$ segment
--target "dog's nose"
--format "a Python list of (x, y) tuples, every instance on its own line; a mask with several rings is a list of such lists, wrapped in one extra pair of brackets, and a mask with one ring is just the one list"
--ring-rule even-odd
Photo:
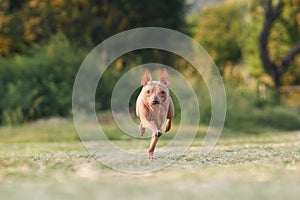
[(152, 103), (155, 104), (159, 104), (159, 101), (157, 100), (153, 100)]
[(155, 97), (152, 102), (153, 105), (158, 104), (160, 103), (159, 99), (156, 97)]

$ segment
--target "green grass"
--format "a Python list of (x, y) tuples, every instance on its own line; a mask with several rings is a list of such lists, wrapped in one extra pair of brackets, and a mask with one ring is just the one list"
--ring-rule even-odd
[(30, 123), (22, 125), (16, 126), (10, 126), (0, 127), (0, 141), (6, 143), (35, 142), (51, 142), (74, 141), (79, 141), (79, 139), (72, 121), (68, 119), (54, 118), (45, 119)]
[[(268, 129), (257, 134), (250, 134), (225, 130), (213, 151), (205, 157), (199, 157), (200, 147), (206, 127), (200, 127), (198, 135), (190, 148), (171, 165), (158, 171), (144, 174), (129, 174), (116, 171), (109, 168), (100, 163), (95, 157), (87, 152), (78, 138), (71, 120), (50, 119), (16, 127), (0, 127), (0, 199), (298, 199), (300, 180), (300, 131), (286, 132)], [(137, 147), (132, 145), (132, 140), (127, 138), (120, 140), (115, 136), (122, 135), (116, 128), (110, 127), (115, 138), (112, 142), (127, 149), (133, 150)], [(174, 133), (170, 132), (159, 140), (159, 149), (168, 143)], [(146, 151), (149, 140), (139, 140), (139, 146)], [(171, 155), (157, 157), (156, 163), (160, 159), (177, 159)], [(108, 124), (105, 129), (109, 130)], [(96, 141), (101, 145), (101, 141)]]

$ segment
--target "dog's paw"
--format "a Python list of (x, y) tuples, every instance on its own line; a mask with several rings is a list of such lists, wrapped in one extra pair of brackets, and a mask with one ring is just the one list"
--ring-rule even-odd
[(154, 136), (155, 136), (159, 137), (163, 134), (159, 131), (155, 133)]
[(148, 159), (151, 160), (155, 160), (155, 157), (153, 156), (153, 152), (148, 152)]

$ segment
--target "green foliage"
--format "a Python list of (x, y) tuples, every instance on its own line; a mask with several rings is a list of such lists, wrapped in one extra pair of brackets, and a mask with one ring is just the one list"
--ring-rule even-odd
[(243, 27), (244, 10), (246, 10), (246, 6), (244, 3), (240, 3), (232, 2), (233, 3), (228, 3), (212, 5), (204, 8), (200, 15), (196, 33), (195, 38), (210, 54), (222, 72), (224, 68), (227, 64), (234, 64), (239, 62), (241, 58), (241, 51), (243, 40), (244, 31)]
[[(21, 3), (11, 5), (6, 1), (0, 1), (0, 55), (9, 57), (0, 61), (0, 124), (11, 125), (48, 116), (71, 116), (71, 97), (73, 84), (77, 70), (84, 57), (87, 53), (86, 49), (97, 44), (113, 34), (132, 28), (147, 26), (159, 26), (196, 34), (195, 38), (206, 48), (222, 72), (228, 66), (232, 67), (231, 71), (242, 66), (247, 69), (250, 75), (260, 79), (264, 72), (260, 60), (257, 40), (260, 33), (264, 14), (263, 6), (265, 2), (249, 1), (249, 10), (244, 2), (228, 1), (224, 3), (207, 5), (199, 15), (193, 15), (191, 21), (195, 26), (187, 28), (184, 17), (187, 10), (184, 1), (178, 0), (156, 1), (136, 0), (104, 1), (86, 0), (42, 1), (28, 0)], [(253, 133), (257, 127), (265, 127), (289, 129), (299, 129), (299, 116), (283, 107), (270, 108), (273, 102), (269, 99), (263, 100), (258, 97), (257, 90), (250, 91), (244, 86), (246, 82), (240, 81), (233, 85), (228, 82), (235, 82), (232, 73), (226, 84), (228, 107), (225, 126), (230, 129), (246, 130)], [(159, 62), (170, 66), (174, 66), (190, 80), (198, 83), (193, 85), (200, 101), (201, 123), (209, 124), (211, 114), (211, 102), (205, 85), (194, 80), (195, 72), (189, 72), (188, 64), (168, 52), (147, 49), (129, 53), (121, 57), (105, 71), (99, 83), (103, 87), (99, 87), (96, 94), (96, 111), (110, 109), (111, 94), (115, 84), (124, 73), (132, 67), (140, 64), (152, 62)], [(297, 0), (293, 1), (285, 0), (283, 15), (273, 28), (270, 45), (272, 58), (280, 59), (292, 44), (299, 39), (299, 22)], [(285, 84), (299, 84), (300, 77), (299, 58), (296, 58), (295, 62), (283, 78)], [(177, 113), (175, 122), (180, 121), (180, 109), (179, 104), (175, 102)], [(130, 100), (131, 111), (134, 106), (134, 97)], [(119, 61), (125, 64), (119, 65)]]
[[(281, 64), (282, 60), (290, 50), (293, 45), (298, 41), (300, 36), (299, 31), (300, 31), (299, 20), (299, 11), (300, 5), (298, 0), (293, 1), (287, 0), (282, 0), (284, 5), (281, 12), (279, 18), (275, 21), (274, 25), (271, 30), (268, 47), (270, 52), (270, 57), (277, 65)], [(262, 76), (264, 69), (260, 60), (258, 44), (258, 38), (261, 31), (264, 18), (264, 8), (267, 2), (266, 1), (260, 2), (254, 0), (249, 2), (250, 4), (250, 11), (248, 17), (247, 24), (248, 30), (247, 37), (249, 42), (245, 43), (243, 50), (243, 58), (250, 71), (251, 74), (257, 77)], [(300, 83), (299, 78), (299, 55), (285, 73), (282, 77), (282, 85), (294, 85)]]
[(0, 77), (1, 83), (0, 92), (3, 98), (0, 99), (0, 112), (2, 115), (1, 122), (7, 124), (19, 122), (30, 119), (36, 119), (40, 117), (53, 116), (57, 115), (62, 116), (69, 116), (71, 111), (71, 97), (73, 84), (77, 70), (79, 67), (82, 60), (82, 57), (79, 52), (71, 47), (67, 39), (64, 35), (59, 33), (51, 39), (50, 43), (45, 45), (35, 45), (26, 55), (20, 56), (16, 56), (14, 59), (1, 61), (0, 66)]
[(3, 125), (7, 125), (7, 126), (19, 124), (25, 122), (25, 120), (23, 114), (23, 113), (20, 107), (17, 107), (15, 110), (5, 109), (2, 114), (1, 121)]
[[(273, 95), (272, 91), (266, 91), (266, 95), (264, 98), (260, 97), (258, 91), (252, 91), (247, 88), (240, 85), (237, 85), (229, 81), (225, 81), (225, 86), (227, 101), (226, 117), (224, 126), (226, 130), (241, 131), (249, 133), (259, 133), (266, 129), (296, 130), (300, 130), (300, 115), (294, 111), (282, 105), (274, 106), (272, 95)], [(204, 83), (198, 80), (194, 86), (199, 101), (201, 121), (202, 124), (209, 125), (211, 118), (211, 104), (210, 95)]]
[(230, 129), (237, 130), (242, 130), (251, 133), (256, 133), (260, 131), (265, 128), (270, 128), (286, 130), (300, 130), (300, 116), (295, 112), (284, 106), (272, 106), (273, 102), (271, 97), (265, 100), (260, 99), (257, 94), (248, 90), (244, 88), (236, 88), (226, 83), (227, 101), (227, 114), (225, 123), (225, 127)]
[(300, 128), (300, 116), (297, 114), (283, 107), (278, 106), (276, 107), (268, 107), (264, 109), (261, 113), (259, 113), (255, 116), (257, 121), (261, 126), (266, 127), (271, 127), (279, 129), (294, 130), (299, 130)]
[[(3, 97), (0, 100), (0, 124), (13, 124), (42, 117), (53, 116), (69, 116), (71, 111), (71, 96), (73, 84), (77, 70), (86, 52), (82, 52), (82, 49), (90, 49), (112, 35), (133, 28), (148, 26), (155, 26), (169, 28), (181, 31), (187, 31), (184, 17), (186, 12), (185, 2), (180, 0), (169, 0), (165, 1), (155, 0), (151, 1), (143, 0), (100, 1), (92, 0), (67, 0), (59, 1), (55, 0), (39, 1), (34, 0), (16, 1), (0, 1), (0, 57), (6, 58), (0, 61), (0, 92)], [(96, 93), (96, 110), (109, 109), (111, 93), (114, 85), (123, 72), (121, 68), (115, 68), (116, 62), (106, 71), (100, 81), (101, 88)], [(125, 62), (131, 66), (153, 58), (154, 50), (148, 53), (134, 54)]]
[(88, 47), (94, 46), (101, 42), (108, 37), (126, 30), (139, 27), (154, 26), (169, 28), (181, 31), (186, 30), (185, 21), (184, 17), (186, 12), (185, 1), (177, 0), (164, 0), (166, 1), (154, 0), (150, 1), (146, 0), (130, 0), (108, 1), (86, 0), (64, 0), (60, 1), (54, 0), (41, 1), (33, 0), (27, 0), (20, 3), (11, 5), (6, 1), (0, 1), (0, 56), (8, 56), (14, 53), (25, 52), (32, 42), (38, 43), (49, 40), (55, 34), (62, 32), (68, 37), (73, 44)]
[(245, 35), (244, 35), (246, 42), (244, 42), (242, 50), (242, 59), (244, 64), (246, 65), (249, 72), (251, 76), (258, 78), (263, 74), (265, 73), (264, 70), (262, 63), (260, 59), (259, 50), (259, 45), (258, 41), (260, 32), (262, 28), (263, 18), (263, 7), (259, 5), (257, 1), (251, 1), (250, 8), (250, 9), (246, 16), (245, 25), (247, 27), (245, 30)]
[[(227, 1), (224, 3), (214, 4), (204, 7), (200, 14), (194, 14), (189, 20), (194, 27), (192, 30), (195, 39), (205, 48), (215, 61), (221, 72), (228, 66), (242, 65), (246, 67), (250, 75), (256, 78), (260, 78), (265, 73), (264, 68), (260, 59), (258, 41), (264, 20), (264, 9), (267, 1), (261, 1), (252, 0), (248, 1)], [(282, 59), (295, 43), (299, 40), (300, 22), (299, 15), (300, 5), (298, 0), (293, 1), (287, 0), (283, 0), (284, 5), (280, 16), (275, 22), (274, 27), (272, 27), (269, 44), (270, 54), (271, 60), (274, 60), (277, 65), (283, 60)], [(299, 84), (300, 77), (299, 56), (297, 56), (292, 64), (282, 78), (283, 85), (295, 85)]]
[[(292, 1), (288, 0), (283, 0), (284, 4), (281, 14), (279, 18), (275, 23), (270, 38), (269, 46), (271, 59), (278, 63), (282, 62), (282, 60), (291, 49), (294, 44), (300, 40), (300, 2), (297, 0)], [(296, 56), (296, 57), (288, 69), (285, 73), (282, 78), (282, 85), (296, 85), (300, 84), (300, 56)]]

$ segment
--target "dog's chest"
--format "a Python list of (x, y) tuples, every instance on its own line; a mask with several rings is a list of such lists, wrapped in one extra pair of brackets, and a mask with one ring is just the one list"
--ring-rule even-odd
[(149, 109), (149, 115), (148, 117), (149, 121), (153, 121), (158, 127), (161, 127), (164, 123), (167, 117), (168, 110), (169, 104), (169, 102), (167, 101), (162, 104), (158, 106), (153, 107)]

